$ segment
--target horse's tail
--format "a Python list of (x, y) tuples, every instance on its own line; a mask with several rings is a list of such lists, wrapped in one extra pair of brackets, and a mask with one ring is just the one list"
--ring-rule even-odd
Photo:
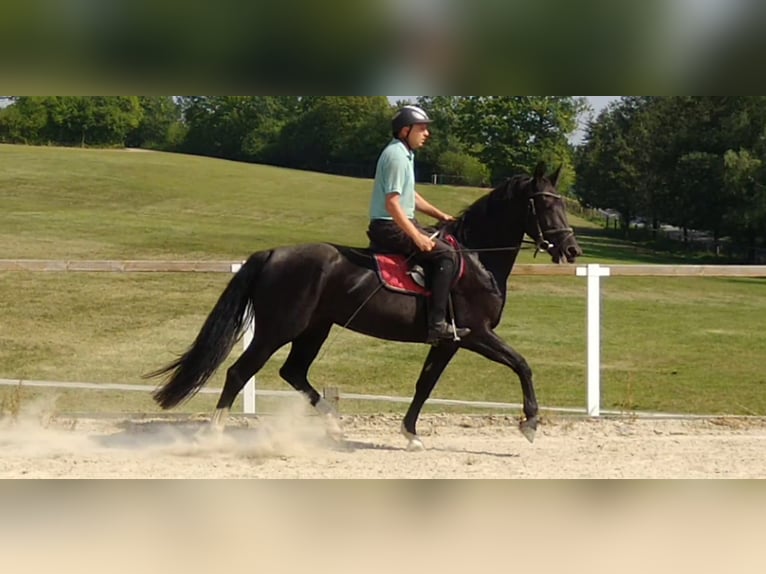
[(271, 256), (272, 251), (262, 251), (252, 255), (231, 280), (210, 313), (192, 345), (178, 359), (157, 371), (147, 374), (145, 379), (170, 374), (163, 386), (154, 392), (153, 399), (164, 409), (169, 409), (194, 396), (204, 385), (230, 353), (234, 345), (241, 336), (253, 312), (252, 296), (255, 284), (265, 264)]

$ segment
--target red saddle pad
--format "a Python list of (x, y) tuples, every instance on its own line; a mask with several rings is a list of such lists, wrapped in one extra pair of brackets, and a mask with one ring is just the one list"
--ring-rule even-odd
[[(409, 262), (405, 256), (396, 254), (374, 254), (377, 266), (379, 276), (386, 287), (392, 290), (399, 292), (430, 296), (430, 292), (416, 283), (409, 274)], [(453, 285), (456, 284), (465, 273), (465, 261), (460, 253), (459, 260), (459, 270)], [(458, 252), (460, 247), (455, 238), (450, 235), (445, 238)]]
[(379, 276), (386, 287), (395, 291), (421, 295), (430, 295), (430, 292), (418, 285), (408, 273), (409, 269), (409, 264), (404, 256), (395, 254), (375, 254)]

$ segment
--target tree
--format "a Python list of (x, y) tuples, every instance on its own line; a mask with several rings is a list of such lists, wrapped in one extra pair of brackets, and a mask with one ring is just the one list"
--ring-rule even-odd
[(738, 187), (744, 180), (730, 172), (737, 166), (748, 166), (744, 171), (748, 176), (752, 175), (752, 163), (741, 158), (751, 158), (751, 151), (762, 147), (765, 108), (763, 97), (691, 96), (665, 97), (657, 103), (658, 119), (655, 132), (656, 137), (653, 154), (657, 159), (658, 173), (668, 190), (664, 196), (666, 208), (662, 214), (664, 220), (687, 229), (691, 228), (708, 231), (717, 239), (723, 234), (731, 217), (728, 212), (737, 206)]
[(132, 131), (128, 135), (125, 143), (126, 147), (139, 147), (166, 150), (171, 150), (177, 144), (172, 141), (172, 130), (176, 128), (181, 118), (180, 110), (172, 96), (137, 96), (142, 112), (141, 123)]
[(75, 132), (79, 127), (80, 135), (80, 145), (118, 145), (123, 146), (129, 133), (139, 127), (142, 117), (142, 110), (137, 96), (84, 96), (74, 100), (78, 114), (69, 122)]
[(188, 130), (182, 150), (196, 154), (237, 160), (242, 158), (242, 145), (251, 125), (249, 96), (187, 96), (184, 101), (184, 116)]
[(586, 105), (583, 99), (566, 96), (468, 96), (461, 99), (456, 130), (457, 137), (491, 170), (493, 181), (521, 172), (530, 172), (541, 159), (551, 164), (570, 163), (572, 150), (567, 138), (577, 129), (577, 118)]
[(88, 145), (99, 146), (124, 145), (128, 134), (139, 126), (143, 113), (137, 96), (52, 96), (42, 98), (42, 104), (47, 112), (47, 121), (42, 136), (48, 141), (66, 145)]
[(457, 177), (457, 182), (447, 182), (475, 186), (488, 186), (490, 178), (489, 170), (476, 158), (466, 153), (462, 153), (448, 150), (441, 154), (437, 162), (437, 166), (439, 173)]
[(724, 231), (736, 240), (745, 244), (748, 250), (748, 259), (751, 263), (756, 261), (755, 251), (759, 241), (766, 241), (766, 186), (762, 183), (766, 174), (766, 163), (763, 158), (754, 157), (747, 151), (736, 152), (731, 150), (725, 154), (724, 163), (724, 180), (727, 187), (731, 192), (732, 203), (725, 212), (722, 223)]
[(13, 102), (0, 111), (0, 141), (12, 143), (37, 144), (41, 143), (41, 135), (47, 123), (47, 112), (43, 104), (44, 97), (17, 97), (8, 99)]
[(426, 110), (433, 122), (431, 126), (431, 137), (427, 145), (423, 149), (418, 151), (418, 164), (422, 179), (429, 179), (426, 175), (437, 172), (448, 175), (465, 175), (452, 170), (456, 169), (456, 165), (450, 158), (467, 155), (473, 157), (475, 162), (482, 166), (481, 162), (475, 154), (471, 154), (468, 146), (461, 141), (456, 132), (458, 126), (461, 107), (461, 96), (422, 96), (417, 99), (417, 104)]
[(585, 142), (578, 150), (575, 161), (577, 172), (577, 195), (582, 202), (591, 207), (616, 209), (620, 213), (623, 229), (628, 233), (630, 221), (647, 205), (645, 199), (635, 191), (642, 187), (641, 180), (645, 173), (636, 153), (637, 142), (641, 141), (631, 129), (640, 107), (637, 102), (621, 100), (605, 108), (594, 122), (590, 123), (586, 130)]
[(650, 216), (656, 224), (660, 221), (688, 229), (708, 231), (717, 239), (726, 234), (748, 243), (752, 257), (757, 243), (766, 239), (766, 223), (762, 215), (766, 210), (766, 195), (758, 182), (765, 175), (763, 165), (766, 158), (766, 96), (657, 96), (625, 98), (608, 108), (588, 128), (585, 141), (577, 152), (578, 194), (587, 204), (621, 210), (625, 223), (636, 215)]
[(286, 166), (369, 177), (373, 175), (376, 158), (390, 136), (390, 123), (392, 109), (385, 96), (313, 96), (301, 101), (302, 113), (284, 127), (280, 137), (279, 154), (281, 163)]
[(253, 104), (255, 108), (255, 121), (243, 142), (243, 155), (249, 161), (268, 163), (274, 163), (277, 158), (280, 134), (283, 127), (298, 115), (300, 100), (299, 96), (270, 96), (268, 97), (254, 97)]
[(187, 129), (187, 133), (182, 148), (186, 152), (236, 160), (255, 161), (273, 161), (275, 153), (273, 148), (278, 140), (282, 127), (293, 118), (297, 112), (299, 100), (294, 96), (181, 96), (179, 102)]
[(137, 96), (17, 96), (7, 110), (12, 121), (9, 125), (9, 132), (15, 140), (33, 144), (52, 143), (67, 145), (123, 145), (128, 133), (139, 125), (142, 115)]

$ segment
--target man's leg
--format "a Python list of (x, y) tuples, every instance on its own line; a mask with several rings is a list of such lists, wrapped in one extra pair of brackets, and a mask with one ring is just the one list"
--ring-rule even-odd
[[(428, 303), (428, 332), (426, 341), (430, 344), (435, 344), (442, 340), (454, 340), (455, 336), (461, 338), (470, 334), (470, 329), (464, 328), (457, 328), (454, 333), (451, 327), (446, 320), (446, 313), (451, 285), (454, 278), (457, 257), (450, 245), (443, 241), (436, 239), (436, 246), (431, 252), (425, 253), (419, 252), (410, 238), (392, 221), (373, 221), (370, 226), (368, 234), (371, 240), (378, 245), (410, 257), (414, 257), (431, 269), (429, 278), (432, 296)], [(430, 232), (415, 222), (418, 229), (424, 233)]]
[(467, 328), (456, 328), (454, 332), (446, 320), (446, 314), (451, 286), (455, 273), (455, 264), (452, 254), (447, 253), (433, 261), (431, 275), (431, 298), (428, 309), (428, 333), (426, 343), (435, 344), (442, 340), (453, 340), (467, 336), (471, 330)]

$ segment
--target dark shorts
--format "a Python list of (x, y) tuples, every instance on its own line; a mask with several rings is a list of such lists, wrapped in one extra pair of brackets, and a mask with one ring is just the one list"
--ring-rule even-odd
[[(396, 253), (408, 256), (412, 256), (414, 261), (428, 263), (441, 260), (448, 259), (457, 265), (457, 254), (449, 244), (440, 239), (435, 239), (436, 247), (430, 252), (421, 252), (412, 240), (394, 221), (384, 220), (371, 220), (367, 233), (371, 243), (371, 248), (379, 252)], [(415, 227), (425, 234), (429, 236), (435, 232), (435, 228), (426, 228), (419, 224), (416, 220), (412, 220)]]

